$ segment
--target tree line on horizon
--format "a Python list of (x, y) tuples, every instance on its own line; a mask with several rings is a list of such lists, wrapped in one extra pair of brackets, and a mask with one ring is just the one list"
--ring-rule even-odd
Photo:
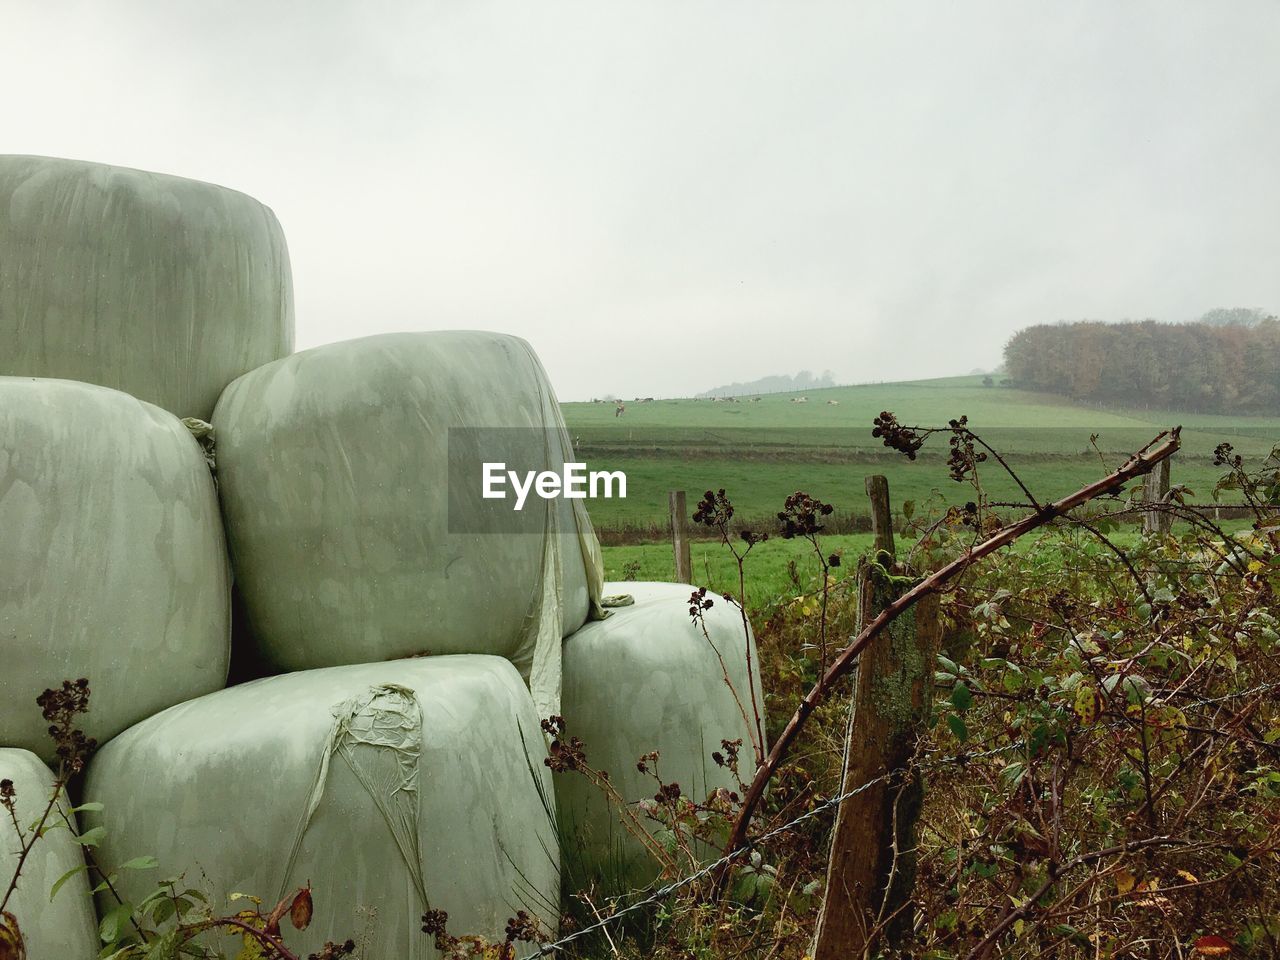
[(1280, 320), (1259, 311), (1218, 310), (1190, 323), (1165, 323), (1152, 320), (1111, 323), (1096, 321), (1033, 325), (1016, 332), (1004, 348), (1005, 366), (1009, 386), (1066, 395), (1076, 400), (1183, 409), (1197, 413), (1280, 413)]

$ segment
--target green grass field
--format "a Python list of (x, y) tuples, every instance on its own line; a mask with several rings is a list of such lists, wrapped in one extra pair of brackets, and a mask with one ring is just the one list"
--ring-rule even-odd
[[(766, 518), (777, 512), (786, 496), (800, 488), (848, 513), (865, 513), (864, 476), (878, 472), (888, 476), (895, 505), (911, 499), (922, 507), (932, 498), (958, 503), (973, 497), (969, 488), (949, 481), (945, 464), (946, 437), (935, 437), (914, 463), (885, 449), (871, 434), (872, 420), (882, 409), (894, 412), (903, 423), (939, 427), (955, 416), (968, 415), (970, 426), (1002, 452), (1038, 496), (1056, 497), (1102, 475), (1166, 427), (1182, 424), (1184, 445), (1173, 468), (1174, 482), (1190, 487), (1199, 502), (1210, 503), (1213, 483), (1222, 471), (1211, 464), (1213, 446), (1226, 439), (1245, 455), (1264, 455), (1280, 438), (1280, 417), (1234, 417), (1181, 413), (1176, 411), (1102, 409), (1039, 393), (983, 385), (979, 376), (915, 382), (867, 385), (808, 391), (806, 403), (791, 402), (794, 394), (775, 394), (735, 403), (688, 399), (630, 403), (620, 418), (608, 403), (564, 403), (564, 415), (581, 457), (594, 469), (622, 469), (628, 476), (628, 498), (590, 503), (592, 519), (602, 529), (665, 523), (669, 489), (685, 489), (694, 503), (703, 490), (725, 487), (743, 517)], [(992, 462), (983, 471), (984, 484), (994, 500), (1014, 499), (1018, 489)]]
[[(817, 588), (820, 568), (810, 543), (803, 540), (772, 539), (753, 548), (745, 563), (748, 610), (756, 614)], [(673, 547), (666, 542), (607, 546), (602, 549), (607, 581), (635, 580), (674, 581)], [(739, 594), (738, 565), (727, 548), (717, 540), (691, 543), (691, 555), (694, 583), (722, 593)], [(1012, 549), (1020, 551), (1038, 550), (1047, 564), (1069, 564), (1072, 557), (1080, 553), (1109, 556), (1108, 548), (1090, 535), (1078, 530), (1049, 532), (1030, 538)], [(839, 578), (854, 575), (858, 557), (871, 552), (873, 540), (870, 534), (820, 536), (823, 552), (841, 554), (842, 564), (832, 573)], [(1137, 543), (1141, 535), (1136, 529), (1119, 531), (1110, 535), (1111, 541), (1125, 550)], [(1229, 533), (1241, 533), (1249, 527), (1248, 521), (1231, 521), (1221, 525)], [(915, 541), (899, 537), (896, 545), (900, 557), (910, 552)], [(1174, 533), (1186, 531), (1179, 524)]]

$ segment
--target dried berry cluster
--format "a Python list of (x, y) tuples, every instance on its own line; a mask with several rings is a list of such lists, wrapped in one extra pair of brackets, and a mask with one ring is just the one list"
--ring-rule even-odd
[(783, 510), (776, 515), (782, 526), (782, 535), (784, 539), (793, 539), (797, 537), (813, 537), (825, 527), (818, 518), (831, 515), (834, 509), (832, 505), (821, 501), (802, 491), (797, 491), (785, 499)]
[(884, 445), (905, 455), (911, 460), (915, 460), (919, 449), (923, 446), (924, 438), (916, 429), (902, 425), (893, 413), (883, 410), (873, 421), (874, 427), (871, 436), (882, 439)]
[(505, 937), (508, 944), (516, 942), (538, 942), (544, 938), (536, 920), (523, 910), (518, 910), (516, 916), (508, 919), (505, 929)]
[(1213, 453), (1213, 465), (1218, 466), (1226, 466), (1233, 469), (1240, 469), (1243, 465), (1243, 457), (1233, 454), (1234, 448), (1230, 442), (1222, 442), (1215, 447)]
[(952, 432), (949, 442), (950, 450), (948, 465), (951, 479), (957, 482), (962, 482), (973, 472), (977, 465), (987, 460), (987, 454), (976, 449), (973, 434), (967, 429), (967, 416), (962, 416), (958, 419), (950, 420), (948, 424)]
[(731, 502), (727, 496), (725, 489), (721, 488), (717, 491), (707, 490), (697, 505), (692, 516), (694, 522), (710, 527), (726, 528), (734, 513), (734, 509)]
[(518, 910), (515, 916), (507, 919), (505, 926), (505, 942), (495, 947), (482, 938), (473, 936), (455, 937), (447, 932), (448, 914), (445, 910), (429, 909), (422, 916), (422, 932), (433, 937), (434, 948), (447, 958), (467, 957), (508, 959), (514, 956), (512, 945), (516, 942), (542, 942), (547, 939), (540, 928), (537, 919), (524, 910)]
[(585, 769), (586, 759), (583, 742), (577, 737), (564, 738), (565, 724), (563, 717), (555, 715), (541, 721), (542, 730), (551, 738), (548, 757), (544, 758), (544, 764), (557, 773)]
[(721, 743), (722, 751), (713, 751), (711, 758), (718, 766), (732, 769), (736, 768), (739, 751), (743, 741), (739, 738), (734, 740), (722, 739)]
[(336, 944), (331, 941), (327, 941), (320, 951), (310, 954), (307, 960), (339, 960), (354, 953), (356, 945), (353, 940), (349, 939), (341, 944)]
[(641, 756), (638, 760), (636, 765), (637, 771), (643, 774), (650, 772), (649, 764), (654, 764), (656, 769), (656, 764), (660, 757), (659, 751), (655, 750)]
[(689, 612), (692, 621), (697, 624), (701, 621), (706, 611), (712, 608), (713, 602), (707, 595), (707, 587), (700, 587), (691, 593)]
[(74, 775), (81, 771), (88, 757), (97, 746), (96, 740), (87, 737), (75, 727), (76, 717), (89, 711), (90, 690), (87, 678), (81, 678), (75, 681), (64, 680), (60, 689), (46, 689), (37, 699), (43, 717), (49, 724), (48, 733), (55, 743), (57, 756), (67, 773)]
[(659, 804), (673, 804), (680, 800), (681, 794), (681, 789), (678, 783), (673, 782), (661, 784), (654, 796), (654, 801)]

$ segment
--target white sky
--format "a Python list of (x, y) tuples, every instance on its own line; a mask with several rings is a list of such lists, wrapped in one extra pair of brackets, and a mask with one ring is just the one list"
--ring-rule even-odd
[(1006, 336), (1026, 324), (1084, 317), (1189, 319), (1214, 306), (1280, 306), (1280, 4), (1273, 0), (1038, 2), (699, 2), (688, 0), (285, 2), (0, 0), (0, 152), (70, 156), (184, 175), (242, 189), (273, 207), (285, 228), (294, 266), (299, 348), (387, 330), (481, 327), (515, 333), (534, 343), (562, 398), (684, 394), (768, 374), (831, 368), (842, 382), (939, 376), (997, 365)]

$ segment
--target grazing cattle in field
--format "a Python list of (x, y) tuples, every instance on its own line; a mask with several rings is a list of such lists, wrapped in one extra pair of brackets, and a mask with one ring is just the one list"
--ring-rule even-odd
[(838, 405), (840, 401), (832, 399), (830, 399), (826, 401), (828, 406), (829, 405)]
[(792, 397), (790, 402), (799, 403), (807, 403), (808, 401), (807, 395), (802, 397)]
[(619, 400), (615, 405), (615, 418), (620, 417), (625, 411), (625, 404)]
[(754, 397), (750, 398), (750, 402), (760, 402), (762, 398), (757, 396), (758, 397)]

